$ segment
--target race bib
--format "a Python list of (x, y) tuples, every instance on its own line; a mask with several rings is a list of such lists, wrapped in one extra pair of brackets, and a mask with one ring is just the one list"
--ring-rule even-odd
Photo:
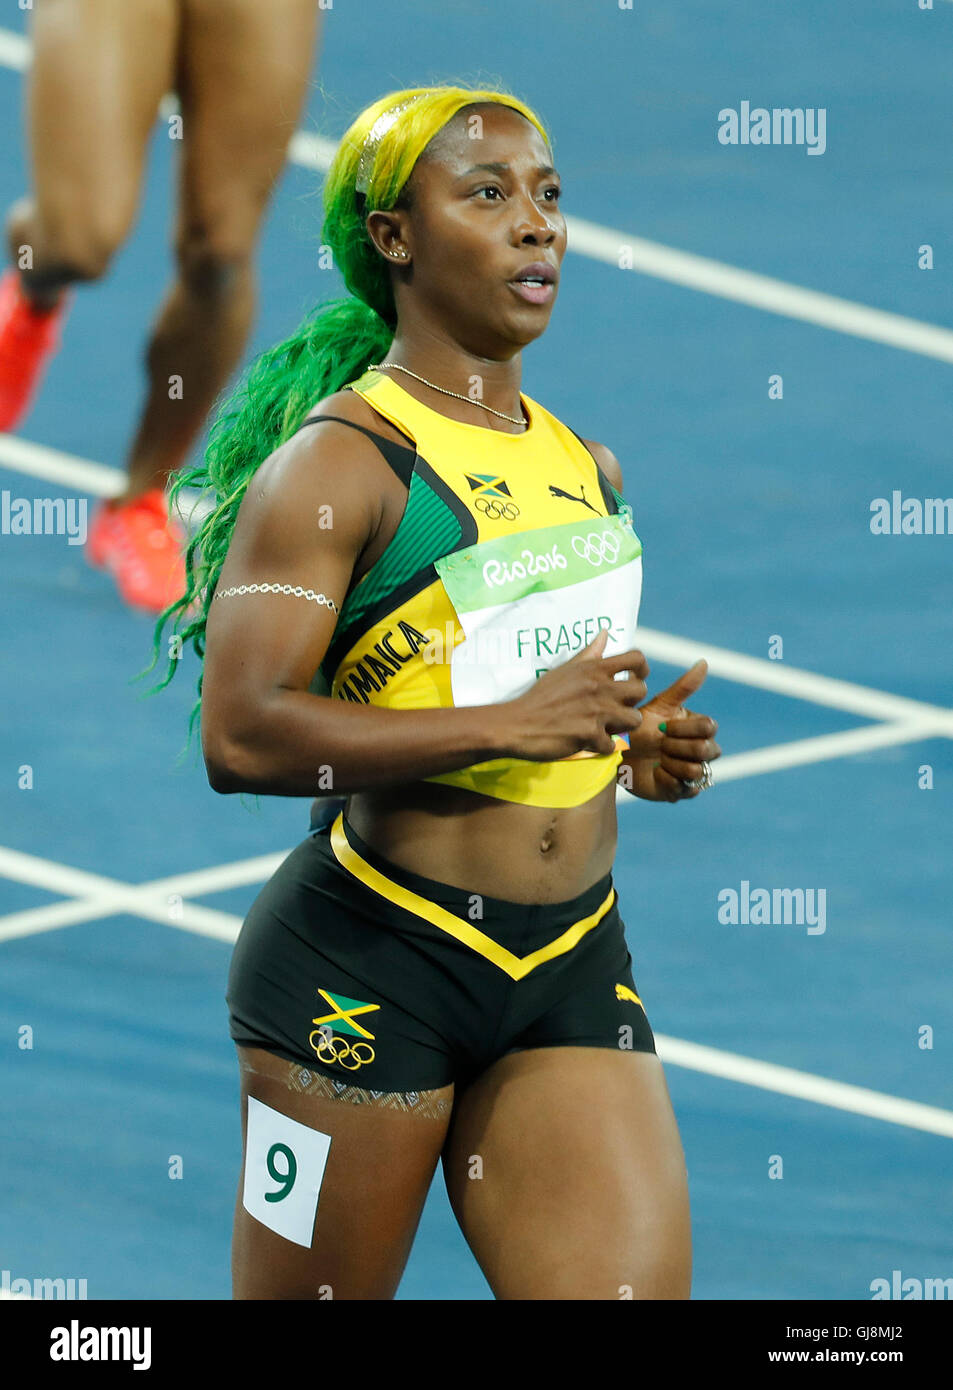
[(331, 1145), (331, 1136), (303, 1124), (249, 1096), (248, 1105), (243, 1206), (253, 1217), (289, 1241), (307, 1248), (311, 1248), (319, 1195)]
[(451, 688), (455, 706), (483, 705), (515, 698), (526, 692), (541, 675), (562, 664), (594, 639), (602, 625), (611, 630), (602, 654), (606, 657), (634, 648), (642, 585), (642, 548), (627, 508), (625, 513), (547, 527), (481, 542), (434, 562), (466, 638), (455, 646), (451, 658)]

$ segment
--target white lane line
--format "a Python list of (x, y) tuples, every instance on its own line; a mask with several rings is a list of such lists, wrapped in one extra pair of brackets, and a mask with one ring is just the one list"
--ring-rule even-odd
[(337, 142), (310, 132), (300, 131), (293, 136), (289, 146), (289, 159), (297, 165), (318, 172), (325, 173), (329, 168), (337, 149)]
[[(619, 231), (573, 216), (566, 216), (569, 250), (619, 269), (620, 248), (628, 248), (631, 262), (626, 269), (782, 316), (948, 362), (953, 362), (953, 329), (871, 307)], [(326, 173), (336, 148), (336, 142), (308, 131), (298, 131), (289, 143), (289, 162), (318, 173)], [(20, 72), (30, 65), (30, 41), (9, 31), (0, 30), (0, 64)], [(163, 98), (158, 112), (163, 120), (179, 109), (174, 92)]]
[(0, 876), (56, 893), (85, 898), (109, 897), (118, 892), (125, 898), (130, 894), (152, 896), (177, 892), (183, 896), (218, 892), (236, 886), (266, 881), (291, 850), (167, 876), (138, 885), (128, 884), (113, 878), (70, 867), (60, 862), (0, 846)]
[[(657, 630), (639, 627), (634, 638), (639, 648), (650, 658), (687, 668), (702, 656), (707, 660), (711, 675), (877, 720), (922, 722), (931, 725), (936, 734), (953, 737), (953, 709), (935, 705), (810, 672), (783, 662), (749, 656), (693, 639), (680, 637)], [(692, 701), (697, 704), (703, 698), (700, 692)]]
[(121, 913), (135, 915), (231, 943), (236, 939), (243, 918), (186, 901), (188, 897), (224, 891), (236, 887), (266, 883), (290, 851), (280, 852), (170, 876), (136, 885), (74, 869), (58, 862), (0, 847), (0, 877), (70, 896), (67, 902), (56, 902), (0, 916), (0, 941), (12, 940)]
[(266, 882), (292, 850), (283, 851), (169, 876), (162, 879), (154, 880), (143, 886), (143, 891), (171, 893), (192, 896), (211, 894), (235, 887)]
[(664, 1064), (678, 1066), (777, 1093), (899, 1125), (953, 1138), (953, 1112), (752, 1058), (668, 1036), (655, 1034), (659, 1054)]
[[(124, 490), (127, 480), (125, 470), (82, 458), (51, 447), (40, 445), (11, 434), (0, 433), (0, 467), (70, 488), (93, 497), (114, 497)], [(187, 530), (195, 530), (214, 505), (209, 494), (193, 488), (185, 488), (179, 496), (177, 512)]]
[(5, 847), (0, 847), (0, 875), (27, 884), (55, 893), (83, 897), (108, 897), (122, 887), (115, 879), (68, 866), (62, 863)]
[(123, 490), (127, 477), (125, 470), (95, 462), (6, 433), (0, 433), (0, 465), (14, 471), (99, 497), (113, 497)]
[(11, 914), (0, 918), (0, 942), (19, 939), (68, 926), (72, 926), (124, 913), (228, 943), (234, 945), (242, 919), (220, 911), (184, 901), (173, 910), (169, 902), (150, 898), (132, 887), (128, 890), (90, 898), (77, 899)]
[[(0, 942), (29, 936), (110, 916), (121, 910), (110, 897), (101, 896), (76, 898), (10, 913), (0, 917)], [(15, 880), (15, 875), (8, 873), (4, 877)]]
[(150, 899), (133, 888), (129, 891), (53, 904), (0, 917), (0, 942), (19, 939), (49, 931), (125, 913), (231, 944), (235, 942), (242, 919), (220, 911), (184, 901), (173, 910), (169, 902)]
[(792, 767), (851, 756), (881, 748), (928, 739), (936, 733), (935, 728), (924, 720), (881, 724), (766, 747), (719, 758), (712, 768), (713, 777), (718, 783), (727, 782)]
[[(231, 943), (236, 939), (242, 918), (186, 901), (187, 897), (209, 894), (241, 886), (266, 883), (290, 850), (169, 876), (136, 886), (68, 867), (58, 862), (0, 847), (0, 877), (70, 896), (67, 902), (56, 902), (0, 916), (0, 941), (16, 939), (121, 913), (136, 915)], [(170, 903), (172, 897), (182, 898), (181, 903)]]
[[(173, 876), (142, 885), (134, 885), (69, 867), (58, 862), (0, 847), (0, 876), (53, 892), (61, 893), (79, 901), (49, 904), (4, 916), (0, 920), (0, 942), (120, 913), (126, 913), (231, 943), (235, 940), (242, 920), (218, 910), (187, 902), (180, 885), (187, 882), (188, 875)], [(268, 856), (245, 862), (235, 874), (236, 882), (258, 881), (241, 876), (252, 873), (255, 865), (274, 865), (264, 877), (268, 876), (281, 857)], [(208, 876), (210, 871), (204, 870), (193, 876), (201, 884)], [(173, 906), (169, 898), (178, 893), (184, 900)], [(211, 877), (216, 884), (222, 883), (219, 871)]]
[(619, 269), (620, 253), (626, 247), (631, 262), (626, 268), (688, 288), (827, 329), (953, 363), (953, 330), (814, 290), (611, 229), (567, 215), (569, 249)]
[[(910, 742), (917, 742), (931, 738), (939, 732), (928, 720), (909, 720), (903, 722), (876, 724), (855, 729), (768, 746), (738, 754), (723, 756), (712, 765), (713, 781), (719, 784), (798, 766), (857, 755), (864, 752)], [(616, 805), (625, 805), (638, 799), (620, 783), (616, 793)]]
[(0, 66), (16, 71), (24, 72), (30, 66), (32, 49), (31, 42), (27, 37), (6, 29), (0, 29)]

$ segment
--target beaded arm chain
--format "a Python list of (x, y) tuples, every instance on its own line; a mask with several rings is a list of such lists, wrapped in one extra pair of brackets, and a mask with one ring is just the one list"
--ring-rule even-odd
[(338, 613), (339, 609), (337, 605), (323, 594), (317, 594), (311, 589), (304, 589), (300, 586), (283, 585), (264, 583), (256, 583), (249, 585), (241, 585), (222, 590), (216, 590), (213, 601), (225, 597), (250, 593), (271, 592), (306, 598), (319, 604), (328, 606), (333, 612)]

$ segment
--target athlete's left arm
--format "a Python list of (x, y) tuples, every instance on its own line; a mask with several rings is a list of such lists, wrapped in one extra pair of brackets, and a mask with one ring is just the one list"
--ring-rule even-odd
[[(701, 659), (668, 688), (639, 707), (643, 717), (641, 727), (631, 735), (629, 749), (623, 752), (618, 779), (633, 794), (647, 800), (674, 802), (695, 797), (701, 789), (685, 787), (685, 781), (701, 781), (703, 774), (702, 764), (720, 757), (721, 749), (713, 740), (718, 726), (714, 720), (686, 709), (682, 703), (700, 687), (707, 673), (707, 663)], [(621, 468), (615, 455), (605, 445), (583, 440), (599, 467), (618, 492), (624, 494)]]

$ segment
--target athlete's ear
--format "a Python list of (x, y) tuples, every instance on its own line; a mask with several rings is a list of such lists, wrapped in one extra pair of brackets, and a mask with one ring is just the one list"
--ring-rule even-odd
[(386, 261), (391, 264), (406, 265), (410, 263), (409, 234), (409, 219), (406, 213), (399, 210), (370, 212), (366, 220), (366, 227), (372, 242)]

